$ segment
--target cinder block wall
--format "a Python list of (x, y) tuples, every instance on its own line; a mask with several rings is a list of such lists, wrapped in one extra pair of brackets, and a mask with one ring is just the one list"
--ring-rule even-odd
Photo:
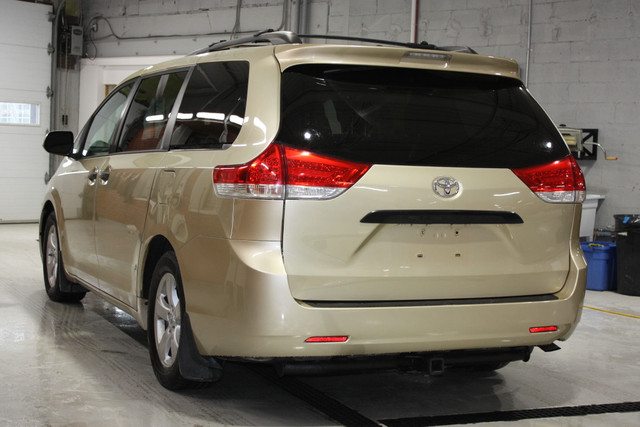
[[(590, 191), (606, 195), (606, 199), (598, 211), (596, 226), (613, 225), (613, 213), (640, 213), (640, 28), (640, 0), (531, 0), (452, 0), (419, 0), (418, 39), (441, 45), (468, 45), (483, 54), (509, 57), (517, 60), (532, 92), (557, 124), (563, 123), (571, 127), (599, 128), (599, 141), (611, 156), (619, 157), (618, 161), (606, 161), (600, 151), (597, 162), (581, 161)], [(238, 36), (268, 28), (297, 29), (299, 0), (291, 1), (285, 11), (282, 0), (243, 0), (239, 25), (235, 25), (237, 0), (129, 0), (105, 1), (83, 0), (82, 5), (85, 25), (94, 17), (101, 16), (109, 20), (96, 19), (97, 31), (91, 33), (96, 40), (84, 44), (88, 56), (116, 56), (184, 54), (218, 40), (230, 38), (235, 26)], [(403, 41), (410, 41), (411, 25), (411, 0), (308, 0), (308, 18), (306, 24), (306, 33), (348, 35)], [(531, 33), (530, 60), (527, 70), (527, 55), (530, 21)], [(112, 37), (108, 22), (120, 39)], [(144, 37), (161, 35), (178, 37)]]

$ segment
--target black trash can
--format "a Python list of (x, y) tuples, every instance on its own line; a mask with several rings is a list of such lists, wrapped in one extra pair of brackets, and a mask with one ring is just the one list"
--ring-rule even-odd
[(640, 296), (640, 215), (614, 215), (616, 230), (617, 264), (617, 292), (625, 295)]

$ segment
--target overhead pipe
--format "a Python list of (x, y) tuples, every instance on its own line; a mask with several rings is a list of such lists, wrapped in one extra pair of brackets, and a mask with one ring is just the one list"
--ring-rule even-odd
[(532, 41), (532, 18), (533, 0), (529, 0), (528, 17), (528, 23), (527, 46), (526, 58), (525, 71), (525, 86), (528, 87), (530, 66), (530, 61)]
[(420, 3), (419, 0), (412, 0), (411, 9), (411, 18), (410, 41), (412, 43), (418, 43), (417, 37), (418, 39), (419, 15), (419, 7)]
[[(57, 59), (58, 37), (58, 26), (61, 13), (65, 6), (67, 0), (62, 0), (55, 11), (55, 15), (53, 19), (51, 45), (48, 50), (51, 55), (50, 85), (47, 91), (47, 95), (50, 99), (50, 116), (49, 131), (55, 130), (56, 126), (57, 108), (56, 104), (57, 88)], [(45, 183), (47, 183), (57, 167), (57, 160), (51, 153), (49, 156), (49, 167), (44, 177)]]
[(233, 39), (238, 31), (239, 31), (240, 23), (240, 16), (242, 8), (242, 0), (238, 0), (237, 2), (236, 9), (236, 13), (234, 26), (232, 30), (230, 38)]
[[(238, 0), (236, 8), (236, 14), (234, 26), (231, 31), (224, 31), (205, 33), (171, 34), (150, 34), (142, 36), (127, 36), (119, 35), (115, 33), (108, 18), (98, 15), (91, 17), (84, 26), (85, 32), (95, 22), (100, 20), (105, 21), (110, 32), (109, 34), (95, 38), (91, 36), (91, 32), (88, 32), (91, 41), (95, 42), (106, 39), (110, 37), (114, 37), (118, 40), (124, 41), (129, 40), (147, 40), (155, 38), (161, 39), (166, 38), (204, 37), (222, 35), (229, 35), (232, 40), (239, 33), (257, 33), (265, 30), (265, 27), (258, 28), (254, 29), (244, 30), (240, 28), (240, 18), (242, 7), (242, 0)], [(278, 27), (278, 30), (290, 25), (286, 16), (288, 12), (290, 0), (284, 0), (281, 21)]]
[(55, 126), (56, 111), (55, 100), (57, 85), (56, 73), (57, 65), (57, 56), (58, 34), (58, 26), (61, 13), (66, 3), (66, 0), (62, 0), (59, 5), (56, 11), (53, 19), (52, 34), (52, 42), (49, 51), (52, 56), (51, 66), (50, 85), (49, 90), (47, 95), (49, 96), (51, 101), (50, 116), (50, 130), (54, 130)]
[(283, 0), (283, 4), (282, 17), (280, 26), (275, 30), (277, 31), (285, 30), (289, 29), (289, 1), (291, 0)]
[(307, 34), (308, 14), (308, 0), (300, 0), (300, 5), (298, 11), (297, 34)]

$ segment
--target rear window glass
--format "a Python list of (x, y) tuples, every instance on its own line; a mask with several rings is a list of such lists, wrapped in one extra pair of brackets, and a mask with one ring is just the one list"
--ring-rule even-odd
[(379, 67), (320, 65), (292, 66), (282, 74), (282, 116), (278, 142), (315, 152), (358, 162), (385, 164), (463, 167), (517, 168), (550, 162), (566, 156), (569, 152), (556, 128), (518, 80), (504, 77), (455, 72)]

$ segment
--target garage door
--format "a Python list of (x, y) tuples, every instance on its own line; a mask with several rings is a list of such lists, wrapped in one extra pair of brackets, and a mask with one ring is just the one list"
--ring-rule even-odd
[(52, 25), (48, 20), (48, 13), (52, 10), (51, 6), (17, 1), (3, 1), (0, 18), (0, 223), (37, 220), (45, 189), (44, 175), (48, 170), (48, 155), (42, 148), (42, 142), (49, 125), (49, 101), (46, 95), (46, 90), (50, 83), (51, 56), (46, 51), (51, 39)]

